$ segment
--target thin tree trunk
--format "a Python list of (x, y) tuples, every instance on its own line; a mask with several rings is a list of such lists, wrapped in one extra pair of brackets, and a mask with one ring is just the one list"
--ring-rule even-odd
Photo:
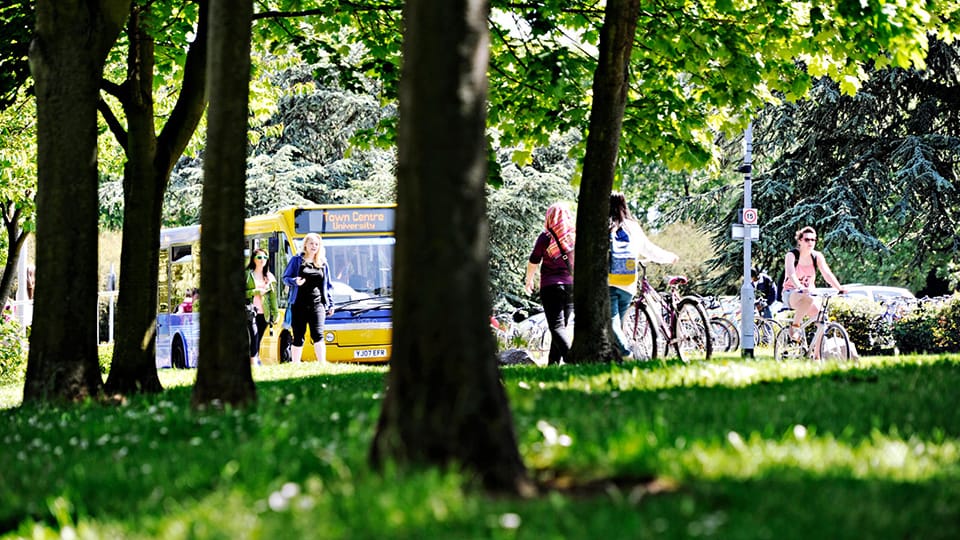
[[(27, 237), (27, 233), (23, 230), (21, 221), (22, 217), (20, 208), (14, 208), (9, 214), (5, 213), (3, 218), (8, 240), (7, 253), (7, 258), (0, 283), (0, 298), (5, 299), (11, 297), (11, 293), (13, 288), (13, 279), (17, 272), (17, 267), (19, 263), (21, 250)], [(20, 283), (17, 287), (26, 287), (27, 283)]]
[(200, 343), (197, 379), (191, 400), (196, 407), (216, 401), (242, 406), (256, 400), (256, 390), (252, 378), (246, 329), (243, 237), (251, 26), (253, 7), (251, 0), (211, 0), (210, 41), (208, 67), (210, 93), (201, 224), (201, 290), (204, 298), (200, 316)]
[(39, 0), (37, 4), (36, 32), (30, 54), (36, 87), (38, 126), (37, 258), (34, 323), (32, 328), (23, 403), (55, 399), (76, 400), (97, 395), (102, 387), (97, 350), (98, 229), (97, 112), (99, 85), (106, 56), (120, 31), (127, 14), (129, 0), (91, 2)]
[(149, 301), (149, 324), (142, 320), (147, 313), (147, 309), (136, 309), (148, 299), (142, 297), (142, 291), (156, 290), (158, 268), (157, 264), (161, 205), (157, 195), (157, 183), (161, 181), (154, 172), (154, 160), (157, 155), (153, 96), (154, 40), (142, 29), (140, 9), (134, 5), (127, 27), (129, 40), (127, 78), (124, 86), (123, 106), (127, 122), (127, 137), (126, 152), (128, 159), (124, 172), (124, 230), (120, 266), (121, 286), (119, 290), (117, 309), (119, 331), (114, 348), (115, 353), (105, 388), (108, 393), (127, 394), (137, 391), (158, 392), (162, 390), (155, 366), (155, 333), (156, 301)]
[(639, 0), (609, 0), (606, 7), (604, 23), (600, 36), (598, 65), (593, 84), (593, 98), (578, 205), (581, 211), (577, 213), (578, 240), (575, 248), (577, 264), (574, 291), (576, 325), (571, 352), (572, 362), (598, 362), (620, 360), (619, 352), (613, 344), (609, 295), (607, 281), (609, 265), (609, 199), (612, 189), (617, 163), (617, 158), (628, 88), (628, 67), (639, 14)]
[(375, 467), (390, 461), (412, 464), (443, 466), (457, 464), (478, 475), (487, 488), (527, 494), (531, 488), (520, 454), (505, 393), (499, 380), (493, 339), (488, 322), (491, 304), (488, 294), (488, 233), (485, 208), (486, 157), (485, 120), (488, 41), (486, 17), (488, 6), (483, 0), (409, 0), (404, 6), (404, 59), (400, 90), (397, 246), (395, 270), (394, 343), (388, 387), (370, 457)]
[(131, 37), (127, 82), (118, 93), (128, 122), (128, 133), (116, 128), (116, 137), (126, 141), (128, 161), (124, 179), (124, 217), (119, 294), (117, 305), (117, 336), (110, 373), (106, 385), (107, 393), (153, 392), (162, 390), (155, 367), (155, 332), (159, 239), (162, 215), (162, 202), (172, 168), (196, 129), (205, 108), (207, 32), (208, 9), (206, 0), (201, 0), (196, 37), (188, 52), (181, 89), (177, 102), (158, 137), (153, 129), (154, 113), (151, 82), (153, 77), (154, 49), (152, 40), (141, 29), (139, 16), (128, 25), (128, 33)]

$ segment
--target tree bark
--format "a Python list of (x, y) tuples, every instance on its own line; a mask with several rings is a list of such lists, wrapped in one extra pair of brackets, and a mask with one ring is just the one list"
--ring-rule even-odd
[(174, 109), (158, 137), (154, 129), (155, 116), (152, 89), (154, 62), (153, 39), (141, 29), (142, 7), (134, 7), (128, 27), (129, 49), (127, 79), (117, 94), (128, 122), (127, 131), (114, 130), (118, 139), (124, 140), (128, 161), (124, 174), (124, 217), (117, 316), (117, 337), (106, 389), (108, 393), (158, 392), (162, 389), (157, 374), (155, 360), (155, 332), (159, 239), (162, 216), (162, 202), (172, 168), (199, 124), (206, 102), (207, 1), (202, 0), (200, 6), (197, 35), (188, 52), (181, 91)]
[(23, 403), (51, 400), (76, 400), (97, 395), (102, 387), (97, 350), (98, 229), (97, 116), (98, 89), (106, 56), (126, 20), (129, 0), (78, 1), (74, 0), (39, 0), (37, 4), (36, 33), (30, 49), (31, 66), (36, 84), (38, 127), (37, 259), (34, 322), (32, 328)]
[(609, 198), (612, 191), (628, 87), (628, 67), (639, 14), (639, 0), (608, 0), (600, 36), (598, 65), (593, 84), (593, 97), (578, 206), (577, 221), (578, 241), (575, 248), (577, 262), (574, 291), (576, 326), (571, 352), (572, 361), (578, 363), (620, 361), (619, 352), (613, 344), (609, 294), (607, 281), (609, 266)]
[(251, 0), (212, 0), (210, 6), (210, 42), (207, 68), (210, 87), (210, 100), (202, 201), (201, 270), (200, 287), (204, 298), (200, 315), (200, 343), (197, 379), (192, 396), (193, 406), (202, 406), (217, 401), (224, 404), (245, 405), (256, 401), (256, 390), (252, 378), (246, 329), (243, 239), (251, 26), (253, 7)]
[(400, 88), (397, 243), (395, 268), (394, 341), (387, 393), (369, 458), (375, 467), (390, 461), (419, 465), (460, 465), (476, 474), (487, 488), (526, 494), (532, 489), (519, 453), (511, 415), (498, 375), (494, 341), (488, 325), (491, 302), (488, 296), (488, 231), (485, 214), (486, 148), (485, 132), (486, 72), (488, 58), (487, 5), (483, 0), (409, 0), (404, 7), (403, 71)]

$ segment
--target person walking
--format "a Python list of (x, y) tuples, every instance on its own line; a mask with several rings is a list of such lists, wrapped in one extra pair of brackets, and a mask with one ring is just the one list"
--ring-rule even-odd
[(573, 310), (573, 279), (575, 234), (575, 226), (569, 211), (562, 203), (554, 203), (546, 210), (545, 230), (540, 233), (529, 256), (525, 278), (525, 292), (531, 295), (535, 287), (535, 277), (538, 270), (540, 274), (540, 296), (547, 324), (551, 334), (551, 344), (548, 356), (548, 364), (558, 364), (562, 361), (568, 359), (571, 340), (568, 327)]
[(272, 326), (277, 318), (278, 309), (276, 285), (277, 281), (274, 275), (269, 271), (267, 263), (269, 259), (268, 253), (263, 248), (257, 248), (251, 253), (251, 257), (247, 267), (247, 283), (246, 294), (248, 305), (252, 307), (254, 316), (249, 327), (251, 365), (260, 365), (259, 352), (264, 334), (268, 326)]
[(292, 311), (291, 324), (293, 335), (291, 354), (292, 362), (297, 363), (301, 361), (306, 332), (308, 325), (313, 343), (317, 362), (326, 363), (326, 352), (323, 331), (326, 316), (334, 314), (331, 274), (326, 259), (321, 237), (315, 233), (309, 233), (304, 238), (302, 251), (290, 259), (283, 275), (283, 282), (290, 287), (289, 307)]
[(632, 299), (637, 293), (638, 279), (637, 260), (646, 260), (660, 264), (675, 264), (679, 259), (678, 255), (656, 245), (647, 237), (642, 228), (629, 211), (625, 197), (622, 193), (614, 192), (610, 197), (609, 223), (610, 231), (610, 271), (608, 277), (612, 324), (615, 344), (622, 356), (630, 356), (628, 341), (622, 332), (622, 320), (627, 315)]
[(777, 286), (772, 278), (764, 272), (760, 271), (756, 268), (751, 268), (751, 280), (755, 290), (755, 301), (756, 307), (760, 310), (762, 318), (771, 319), (772, 317), (771, 305), (776, 301), (778, 292)]

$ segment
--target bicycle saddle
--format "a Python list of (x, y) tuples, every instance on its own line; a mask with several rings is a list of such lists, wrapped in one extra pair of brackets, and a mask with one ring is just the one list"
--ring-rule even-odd
[(675, 285), (683, 285), (688, 283), (688, 279), (684, 276), (680, 275), (674, 276), (664, 276), (670, 286)]

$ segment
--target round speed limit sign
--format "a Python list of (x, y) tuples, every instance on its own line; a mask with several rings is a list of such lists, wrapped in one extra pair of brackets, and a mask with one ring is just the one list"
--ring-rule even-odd
[(756, 209), (752, 208), (744, 208), (742, 216), (742, 220), (744, 225), (756, 225), (758, 221), (758, 214)]

